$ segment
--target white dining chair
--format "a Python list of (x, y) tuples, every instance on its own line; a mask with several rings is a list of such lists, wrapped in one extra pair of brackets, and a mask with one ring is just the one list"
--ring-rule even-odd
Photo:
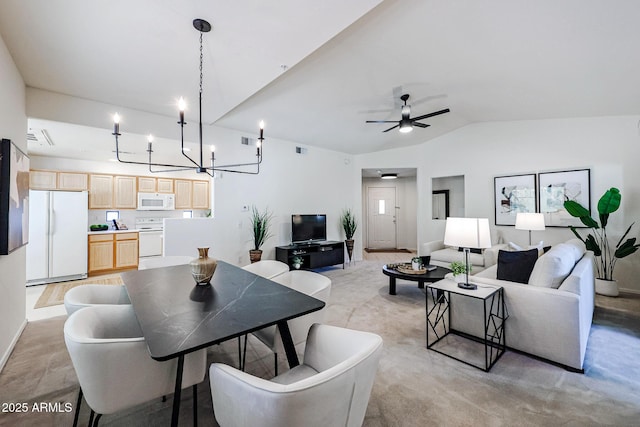
[[(177, 359), (159, 362), (150, 357), (147, 346), (131, 305), (98, 305), (77, 310), (66, 321), (64, 327), (64, 338), (80, 387), (73, 426), (77, 425), (79, 411), (83, 396), (91, 410), (89, 425), (97, 426), (101, 416), (114, 413), (173, 393), (176, 379)], [(197, 419), (197, 384), (203, 382), (206, 371), (206, 348), (186, 355), (184, 361), (182, 388), (193, 387), (193, 399), (194, 423)]]
[(224, 364), (214, 363), (210, 366), (209, 373), (214, 413), (217, 423), (224, 427), (274, 427), (285, 426), (289, 427), (362, 426), (382, 349), (382, 338), (375, 334), (314, 323), (309, 332), (302, 364), (270, 380), (259, 378)]
[(242, 268), (264, 278), (271, 279), (279, 275), (289, 271), (289, 266), (285, 263), (279, 261), (273, 260), (261, 260), (254, 263), (247, 265)]
[(128, 293), (123, 285), (86, 284), (80, 285), (68, 290), (64, 296), (64, 304), (66, 312), (69, 315), (82, 308), (95, 305), (99, 305), (110, 304), (114, 305), (125, 304), (130, 304)]
[[(287, 322), (294, 345), (297, 347), (306, 342), (307, 335), (312, 324), (324, 322), (325, 315), (330, 296), (331, 286), (331, 280), (327, 277), (315, 272), (302, 270), (292, 270), (274, 277), (272, 280), (280, 284), (325, 302), (325, 306), (323, 309), (292, 319)], [(278, 327), (274, 325), (259, 330), (251, 333), (270, 349), (274, 354), (274, 369), (275, 375), (278, 375), (278, 354), (284, 353), (284, 349)], [(246, 357), (246, 340), (245, 342), (242, 359), (241, 368), (243, 370)]]

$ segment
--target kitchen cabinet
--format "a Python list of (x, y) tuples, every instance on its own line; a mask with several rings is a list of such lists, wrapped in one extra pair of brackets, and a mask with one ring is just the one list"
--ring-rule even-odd
[(114, 203), (113, 207), (117, 209), (135, 209), (137, 206), (137, 180), (135, 176), (114, 176)]
[(113, 183), (114, 177), (111, 175), (105, 175), (91, 174), (89, 177), (89, 209), (111, 209), (113, 205)]
[(83, 173), (67, 172), (57, 172), (57, 189), (65, 191), (84, 191), (88, 190), (88, 175)]
[(192, 186), (192, 209), (210, 209), (209, 194), (209, 181), (193, 181)]
[(57, 175), (55, 171), (48, 171), (30, 170), (29, 177), (31, 190), (57, 190)]
[(174, 193), (174, 181), (173, 179), (165, 178), (157, 178), (157, 192), (160, 193)]
[(192, 195), (193, 189), (191, 180), (184, 180), (176, 179), (174, 181), (175, 191), (175, 209), (192, 209)]
[(157, 182), (156, 178), (152, 177), (138, 177), (138, 192), (149, 193), (153, 193), (157, 192)]
[(108, 233), (90, 234), (88, 237), (88, 272), (90, 276), (96, 274), (101, 274), (131, 269), (136, 269), (138, 266), (138, 232), (122, 232), (118, 233)]

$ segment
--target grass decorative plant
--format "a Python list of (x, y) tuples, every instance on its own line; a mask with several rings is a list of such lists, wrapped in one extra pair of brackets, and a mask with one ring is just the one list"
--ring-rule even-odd
[(352, 209), (344, 209), (341, 217), (341, 221), (345, 234), (346, 240), (352, 240), (357, 228), (357, 222), (351, 210)]
[(271, 223), (274, 215), (266, 209), (262, 213), (254, 206), (252, 206), (251, 218), (250, 218), (252, 227), (254, 246), (254, 250), (260, 250), (261, 247), (268, 238), (272, 236), (270, 232)]
[(598, 202), (597, 206), (600, 223), (591, 217), (589, 210), (573, 200), (564, 201), (564, 206), (569, 214), (580, 219), (585, 226), (590, 227), (592, 231), (585, 239), (580, 235), (574, 226), (570, 226), (572, 231), (585, 245), (586, 249), (593, 252), (596, 259), (597, 278), (612, 282), (614, 269), (617, 260), (628, 256), (636, 252), (640, 246), (636, 241), (636, 237), (625, 240), (634, 223), (631, 224), (615, 246), (610, 245), (607, 235), (607, 227), (610, 214), (618, 210), (621, 204), (621, 195), (619, 189), (612, 187), (604, 193)]

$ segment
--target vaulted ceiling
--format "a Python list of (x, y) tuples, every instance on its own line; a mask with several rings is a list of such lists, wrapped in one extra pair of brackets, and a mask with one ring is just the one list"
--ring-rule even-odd
[[(258, 119), (265, 119), (269, 136), (354, 154), (419, 144), (473, 122), (640, 114), (640, 50), (636, 47), (640, 36), (640, 2), (633, 0), (543, 0), (534, 2), (526, 0), (449, 1), (439, 0), (281, 0), (269, 2), (258, 0), (223, 1), (115, 0), (107, 2), (28, 0), (3, 0), (0, 4), (0, 33), (27, 86), (176, 118), (175, 100), (182, 95), (190, 105), (186, 118), (197, 121), (198, 61), (198, 32), (190, 25), (193, 18), (205, 18), (214, 28), (204, 35), (204, 87), (203, 122), (254, 133)], [(57, 147), (41, 153), (36, 145), (29, 148), (36, 154), (63, 155), (69, 145), (77, 150), (80, 132), (98, 132), (105, 144), (112, 144), (111, 136), (103, 130), (44, 121), (31, 116), (30, 126), (46, 127)], [(409, 93), (412, 117), (449, 107), (452, 112), (423, 121), (432, 126), (403, 135), (395, 130), (384, 133), (385, 124), (365, 124), (365, 120), (399, 120), (401, 94)]]

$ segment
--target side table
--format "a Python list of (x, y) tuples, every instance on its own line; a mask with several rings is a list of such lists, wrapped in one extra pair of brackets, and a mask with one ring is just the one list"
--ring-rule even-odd
[[(505, 322), (508, 317), (505, 305), (503, 287), (480, 285), (474, 290), (467, 290), (458, 287), (456, 282), (446, 279), (427, 285), (426, 300), (426, 330), (427, 348), (469, 365), (488, 372), (506, 350)], [(477, 319), (484, 323), (484, 337), (480, 338), (451, 329), (451, 320), (452, 294), (482, 300), (483, 308), (483, 319)], [(484, 345), (484, 364), (470, 362), (455, 356), (444, 348), (452, 343), (445, 343), (450, 333)], [(430, 341), (430, 335), (436, 340)]]

